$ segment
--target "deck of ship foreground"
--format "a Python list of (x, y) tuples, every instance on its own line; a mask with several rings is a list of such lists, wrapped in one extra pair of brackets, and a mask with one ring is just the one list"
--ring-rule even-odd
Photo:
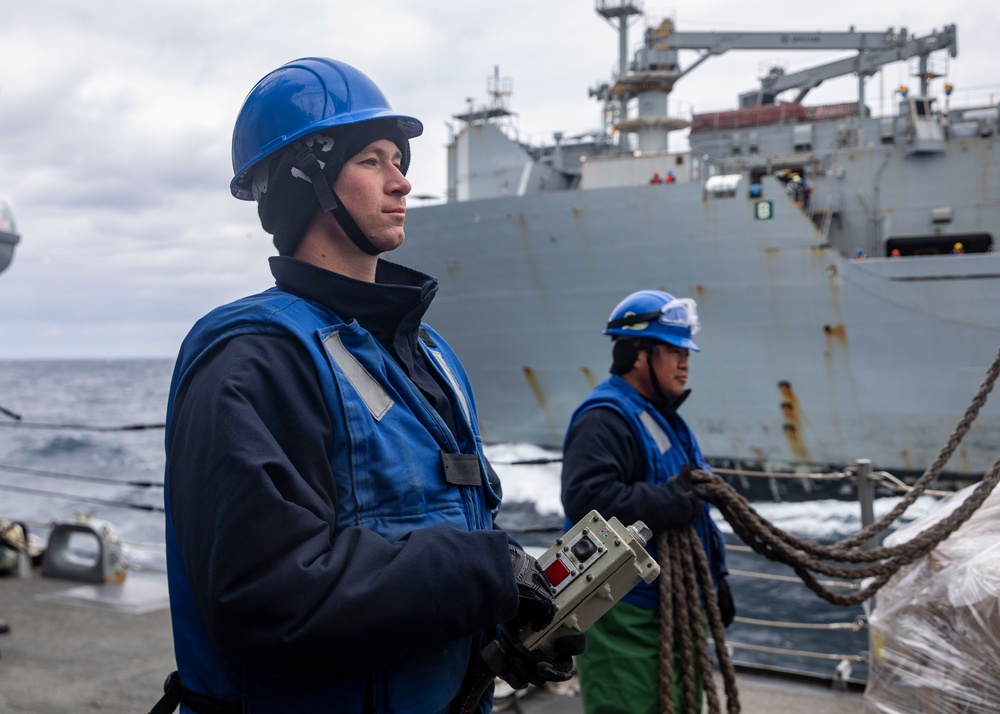
[[(174, 667), (165, 576), (131, 573), (122, 585), (91, 586), (34, 575), (26, 578), (0, 577), (0, 619), (9, 622), (11, 632), (0, 636), (0, 712), (7, 714), (60, 714), (90, 711), (126, 714), (148, 711), (159, 696), (164, 678)], [(743, 713), (766, 714), (807, 709), (812, 714), (842, 714), (863, 712), (862, 695), (855, 693), (835, 692), (822, 687), (739, 675), (738, 680)], [(580, 714), (580, 698), (546, 690), (531, 690), (512, 704), (507, 701), (506, 711), (529, 713)]]

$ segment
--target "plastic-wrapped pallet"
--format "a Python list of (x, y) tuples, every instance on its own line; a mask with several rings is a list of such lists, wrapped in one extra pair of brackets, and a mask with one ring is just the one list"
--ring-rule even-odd
[[(878, 592), (868, 618), (871, 636), (871, 661), (865, 698), (866, 712), (882, 714), (995, 714), (1000, 711), (1000, 487), (994, 491), (966, 523), (930, 553), (901, 570)], [(886, 537), (885, 545), (900, 545), (951, 513), (972, 492), (973, 486), (953, 495), (939, 509)]]

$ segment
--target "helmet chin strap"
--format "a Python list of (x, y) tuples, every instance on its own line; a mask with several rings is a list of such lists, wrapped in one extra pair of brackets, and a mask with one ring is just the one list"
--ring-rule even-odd
[[(376, 256), (380, 255), (382, 251), (375, 246), (365, 235), (345, 207), (338, 201), (337, 205), (331, 209), (323, 209), (331, 214), (341, 227), (352, 242), (361, 250), (367, 254), (372, 256)], [(336, 195), (331, 188), (330, 192), (336, 199)]]
[(655, 344), (646, 348), (647, 358), (647, 365), (652, 386), (653, 391), (656, 398), (656, 403), (661, 405), (668, 403), (668, 397), (663, 391), (659, 383), (652, 361), (652, 353), (656, 348)]
[(341, 227), (350, 240), (361, 250), (369, 255), (376, 256), (382, 252), (366, 237), (351, 215), (342, 204), (324, 174), (320, 165), (311, 148), (305, 145), (299, 145), (296, 157), (296, 166), (309, 177), (319, 203), (321, 210), (331, 214)]

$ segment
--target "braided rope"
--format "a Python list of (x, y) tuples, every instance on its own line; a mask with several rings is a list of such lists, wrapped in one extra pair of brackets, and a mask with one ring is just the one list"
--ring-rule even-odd
[(657, 540), (657, 549), (661, 571), (659, 576), (660, 614), (660, 636), (659, 661), (660, 681), (659, 692), (661, 714), (674, 714), (673, 667), (673, 647), (669, 644), (674, 642), (674, 628), (673, 599), (677, 590), (673, 582), (673, 563), (668, 554), (672, 552), (668, 545), (666, 534), (661, 534)]
[(726, 693), (727, 713), (735, 714), (740, 712), (735, 670), (725, 643), (724, 629), (712, 578), (701, 542), (691, 527), (663, 532), (657, 538), (657, 551), (660, 563), (660, 619), (661, 645), (659, 654), (660, 670), (660, 711), (664, 714), (674, 714), (673, 659), (675, 648), (679, 653), (682, 711), (697, 712), (697, 673), (700, 672), (709, 714), (721, 714), (721, 704), (712, 672), (713, 668), (709, 652), (709, 641), (705, 630), (701, 606), (703, 592), (706, 612)]
[[(739, 537), (758, 553), (769, 559), (789, 565), (811, 590), (828, 602), (843, 606), (856, 605), (871, 597), (897, 571), (930, 551), (957, 529), (978, 509), (1000, 481), (1000, 458), (994, 463), (968, 498), (950, 514), (906, 543), (893, 547), (862, 549), (863, 544), (897, 519), (932, 483), (966, 434), (980, 411), (1000, 374), (1000, 353), (999, 351), (966, 412), (933, 463), (914, 485), (912, 490), (886, 515), (853, 535), (831, 546), (823, 546), (797, 537), (779, 529), (758, 514), (743, 497), (716, 475), (700, 470), (692, 472), (692, 480), (709, 501), (716, 505)], [(848, 579), (873, 579), (863, 587), (849, 594), (835, 593), (816, 579), (813, 573)], [(823, 561), (866, 565), (846, 567)]]
[[(692, 471), (692, 480), (704, 497), (718, 508), (740, 538), (755, 551), (768, 559), (788, 564), (810, 589), (827, 602), (843, 606), (857, 605), (874, 595), (899, 569), (927, 554), (968, 520), (1000, 482), (1000, 458), (993, 464), (970, 495), (951, 514), (899, 546), (861, 550), (865, 543), (895, 521), (929, 488), (968, 432), (1000, 376), (1000, 350), (968, 408), (932, 464), (891, 511), (857, 533), (831, 546), (821, 546), (781, 530), (759, 515), (740, 494), (717, 475), (699, 470)], [(660, 701), (663, 714), (674, 714), (673, 653), (676, 646), (680, 653), (683, 712), (696, 713), (696, 666), (701, 670), (709, 714), (721, 714), (700, 608), (702, 592), (726, 693), (728, 714), (740, 713), (734, 668), (725, 643), (724, 629), (707, 561), (699, 539), (690, 527), (659, 534), (657, 541), (660, 569)], [(847, 595), (834, 592), (812, 573), (848, 579), (870, 579), (866, 585)], [(824, 561), (859, 564), (849, 568)]]
[[(686, 667), (682, 677), (684, 711), (695, 711), (697, 699), (697, 668), (708, 661), (707, 642), (703, 624), (700, 600), (697, 596), (699, 586), (697, 574), (694, 569), (690, 542), (684, 537), (692, 529), (684, 529), (675, 534), (675, 551), (681, 556), (685, 590), (689, 594), (686, 599), (688, 636), (697, 658), (694, 668)], [(711, 668), (702, 667), (701, 672), (710, 677)], [(716, 697), (716, 708), (718, 702)]]

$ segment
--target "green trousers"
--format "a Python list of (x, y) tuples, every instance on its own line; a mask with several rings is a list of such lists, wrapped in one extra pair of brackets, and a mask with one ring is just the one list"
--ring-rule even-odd
[[(587, 650), (576, 658), (584, 714), (659, 714), (659, 656), (660, 644), (659, 615), (656, 610), (641, 607), (625, 602), (620, 602), (587, 630)], [(683, 711), (680, 676), (680, 655), (675, 644), (673, 658), (674, 711), (678, 714), (690, 714)], [(698, 713), (701, 709), (703, 692), (700, 668), (696, 672)]]

